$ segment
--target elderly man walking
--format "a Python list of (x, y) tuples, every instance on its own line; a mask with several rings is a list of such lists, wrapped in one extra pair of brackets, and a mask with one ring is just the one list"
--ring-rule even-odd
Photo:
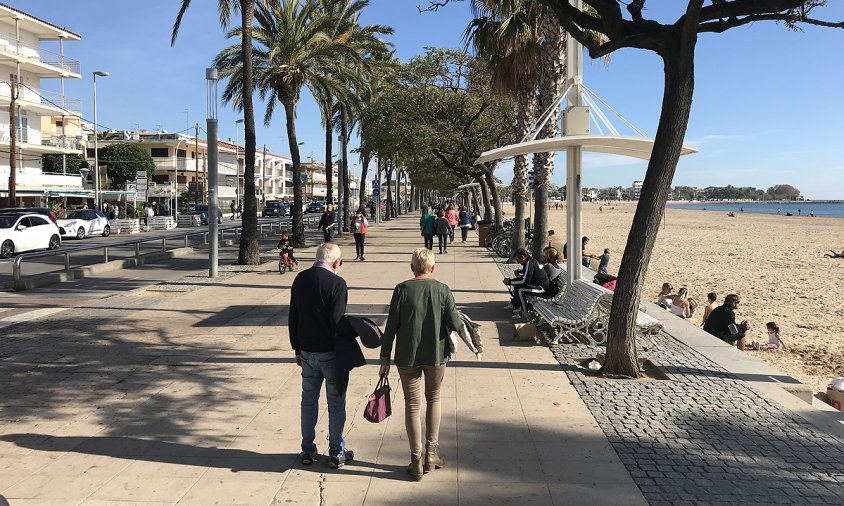
[(291, 288), (291, 298), (288, 324), (290, 341), (296, 356), (296, 362), (302, 370), (301, 430), (302, 434), (301, 463), (309, 466), (317, 460), (318, 452), (315, 443), (319, 398), (324, 379), (328, 406), (329, 422), (329, 468), (339, 468), (353, 459), (354, 452), (346, 450), (343, 432), (346, 418), (345, 405), (345, 388), (339, 375), (335, 353), (335, 339), (346, 310), (347, 298), (347, 286), (345, 280), (335, 273), (342, 264), (340, 249), (335, 243), (324, 243), (317, 248), (315, 264), (297, 275)]

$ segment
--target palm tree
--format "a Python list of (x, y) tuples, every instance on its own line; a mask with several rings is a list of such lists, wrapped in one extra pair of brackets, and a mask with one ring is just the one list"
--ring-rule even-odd
[[(256, 139), (254, 113), (252, 96), (253, 82), (252, 34), (254, 20), (255, 0), (218, 0), (218, 9), (220, 24), (224, 29), (228, 27), (233, 13), (241, 12), (241, 26), (237, 33), (241, 37), (240, 52), (240, 61), (244, 63), (239, 74), (241, 89), (250, 90), (238, 99), (238, 107), (244, 113), (244, 129), (245, 155), (242, 227), (238, 260), (238, 264), (260, 264), (260, 252), (258, 243), (257, 220), (257, 199), (255, 193), (255, 161)], [(171, 35), (171, 46), (175, 43), (183, 17), (192, 0), (182, 0)]]
[[(258, 89), (260, 97), (267, 100), (263, 123), (269, 125), (278, 101), (284, 108), (288, 141), (293, 165), (294, 210), (291, 240), (296, 247), (305, 247), (302, 210), (301, 161), (295, 126), (296, 108), (304, 86), (315, 96), (345, 96), (349, 83), (358, 78), (342, 61), (365, 64), (360, 55), (342, 39), (332, 37), (336, 23), (335, 19), (319, 10), (319, 4), (313, 0), (265, 0), (256, 5), (255, 14), (253, 61), (256, 70), (254, 80), (249, 82), (249, 95), (253, 87)], [(235, 45), (223, 50), (215, 59), (215, 65), (228, 80), (223, 96), (224, 100), (239, 104), (244, 94), (243, 65), (241, 53)], [(238, 37), (240, 29), (231, 31), (228, 37)]]
[[(523, 140), (529, 135), (536, 108), (536, 93), (540, 53), (539, 8), (532, 0), (473, 0), (473, 12), (475, 17), (464, 33), (465, 40), (474, 47), (477, 56), (486, 62), (490, 69), (494, 88), (500, 92), (514, 97), (517, 105), (516, 138)], [(512, 196), (515, 208), (515, 225), (511, 251), (525, 246), (525, 206), (528, 168), (527, 155), (519, 155), (514, 158), (514, 173), (512, 185)]]

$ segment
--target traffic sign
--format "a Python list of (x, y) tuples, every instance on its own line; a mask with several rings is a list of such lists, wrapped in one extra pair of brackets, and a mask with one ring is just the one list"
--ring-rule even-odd
[(380, 181), (378, 180), (374, 180), (373, 179), (372, 184), (373, 189), (380, 189)]
[(374, 188), (372, 194), (376, 197), (380, 196), (380, 189), (378, 188)]

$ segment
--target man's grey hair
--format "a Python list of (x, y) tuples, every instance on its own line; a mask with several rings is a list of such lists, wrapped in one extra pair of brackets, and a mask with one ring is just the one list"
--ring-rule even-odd
[(331, 266), (337, 261), (341, 259), (341, 250), (335, 243), (323, 243), (317, 248), (316, 255), (316, 261), (324, 263), (329, 266)]
[(435, 264), (435, 257), (433, 251), (429, 250), (426, 248), (417, 248), (413, 253), (411, 263), (411, 268), (415, 276), (419, 276), (419, 275), (432, 272)]

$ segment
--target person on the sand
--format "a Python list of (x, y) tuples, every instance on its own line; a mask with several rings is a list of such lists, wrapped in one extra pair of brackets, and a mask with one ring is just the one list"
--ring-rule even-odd
[(740, 303), (739, 295), (734, 294), (730, 294), (725, 297), (723, 305), (716, 308), (712, 312), (704, 325), (703, 330), (736, 347), (743, 351), (745, 347), (745, 338), (746, 334), (750, 329), (750, 324), (745, 320), (736, 325), (735, 310)]

